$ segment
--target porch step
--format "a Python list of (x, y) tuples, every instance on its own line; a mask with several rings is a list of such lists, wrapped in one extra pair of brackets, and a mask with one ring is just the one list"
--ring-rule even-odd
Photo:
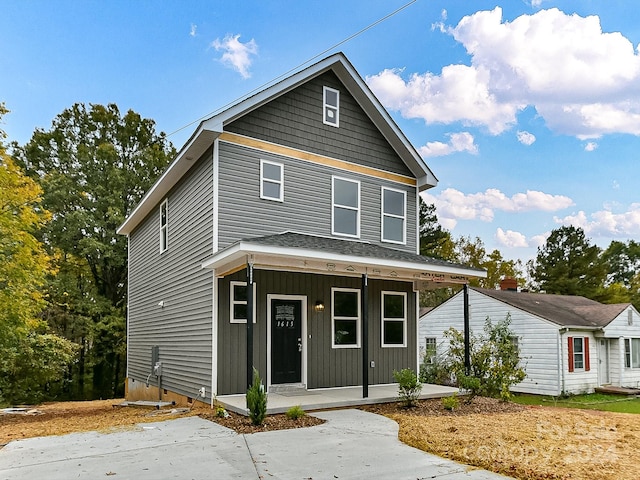
[(594, 388), (596, 393), (608, 394), (631, 395), (640, 395), (640, 389), (635, 388), (621, 387), (612, 386), (606, 385)]
[(269, 393), (277, 394), (285, 396), (303, 395), (307, 393), (306, 385), (297, 383), (295, 384), (283, 384), (271, 385), (269, 388)]

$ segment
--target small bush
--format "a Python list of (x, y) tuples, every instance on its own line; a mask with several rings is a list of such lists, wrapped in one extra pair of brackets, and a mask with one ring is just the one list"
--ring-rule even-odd
[(443, 406), (446, 410), (450, 410), (451, 411), (459, 407), (459, 400), (456, 393), (449, 397), (444, 397), (442, 400)]
[(215, 410), (216, 416), (216, 417), (221, 418), (227, 418), (230, 416), (229, 415), (225, 408), (221, 406), (217, 406)]
[(249, 417), (254, 425), (261, 425), (266, 417), (267, 405), (267, 395), (261, 381), (258, 371), (254, 367), (253, 372), (253, 384), (248, 388), (246, 396), (247, 407), (249, 410)]
[(407, 368), (400, 371), (394, 371), (393, 374), (395, 380), (399, 385), (398, 395), (400, 400), (404, 405), (406, 407), (410, 407), (414, 406), (422, 390), (422, 383), (421, 383), (413, 370)]
[(290, 408), (286, 411), (286, 417), (292, 420), (297, 420), (303, 417), (307, 414), (305, 412), (299, 404), (298, 406), (294, 406)]

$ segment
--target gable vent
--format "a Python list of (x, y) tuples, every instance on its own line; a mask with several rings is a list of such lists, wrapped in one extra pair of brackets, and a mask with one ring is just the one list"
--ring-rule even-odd
[(629, 308), (627, 312), (628, 314), (628, 325), (633, 325), (633, 312), (631, 308)]

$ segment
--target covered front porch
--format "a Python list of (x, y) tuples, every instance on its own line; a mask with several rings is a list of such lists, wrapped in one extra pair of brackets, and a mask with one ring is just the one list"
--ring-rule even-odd
[[(398, 401), (398, 384), (388, 384), (386, 385), (370, 385), (368, 389), (368, 397), (363, 398), (361, 386), (299, 390), (285, 391), (268, 394), (267, 413), (272, 414), (285, 413), (290, 407), (299, 406), (304, 410), (308, 411), (349, 407), (382, 403), (389, 403)], [(246, 396), (242, 394), (218, 396), (216, 402), (228, 410), (243, 415), (249, 415), (246, 406)], [(428, 384), (424, 384), (419, 399), (442, 398), (458, 393), (458, 388)]]

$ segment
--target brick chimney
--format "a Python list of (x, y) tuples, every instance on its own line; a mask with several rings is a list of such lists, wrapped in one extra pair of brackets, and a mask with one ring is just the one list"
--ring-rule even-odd
[(516, 278), (511, 277), (506, 277), (501, 280), (500, 285), (500, 290), (505, 291), (513, 291), (517, 292), (517, 287), (518, 287)]

